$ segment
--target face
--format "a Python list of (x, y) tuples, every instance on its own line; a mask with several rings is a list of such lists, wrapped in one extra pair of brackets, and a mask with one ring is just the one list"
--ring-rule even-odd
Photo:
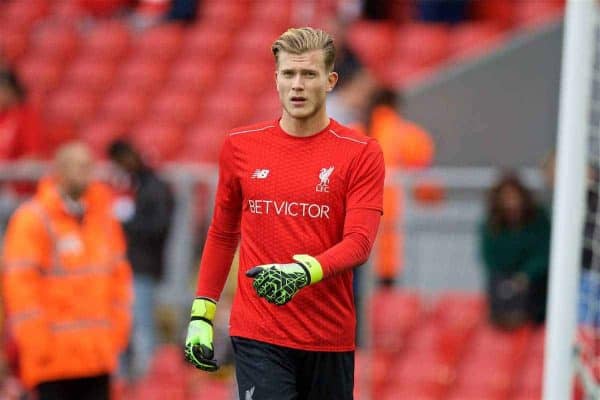
[(507, 218), (510, 222), (517, 222), (521, 219), (523, 212), (523, 200), (519, 191), (514, 187), (509, 185), (503, 188), (500, 193), (500, 202), (504, 213)]
[(91, 155), (87, 149), (83, 147), (76, 147), (69, 150), (58, 162), (58, 173), (62, 188), (68, 195), (75, 199), (80, 198), (87, 188), (92, 178), (92, 174), (93, 164)]
[(4, 109), (8, 108), (17, 102), (17, 98), (15, 94), (13, 89), (9, 86), (0, 84), (0, 110), (4, 110)]
[(295, 119), (306, 120), (325, 112), (325, 106), (326, 94), (333, 89), (337, 81), (337, 73), (327, 71), (324, 62), (324, 52), (320, 50), (314, 50), (299, 55), (282, 52), (278, 53), (278, 64), (276, 74), (276, 85), (284, 112), (288, 116)]

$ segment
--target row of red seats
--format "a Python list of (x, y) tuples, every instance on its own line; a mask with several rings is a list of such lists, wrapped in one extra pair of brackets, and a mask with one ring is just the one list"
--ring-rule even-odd
[[(326, 18), (331, 5), (326, 1), (316, 3), (316, 8), (300, 6), (290, 1), (241, 2), (225, 1), (205, 1), (200, 11), (203, 20), (188, 28), (178, 25), (162, 25), (140, 33), (134, 32), (122, 22), (110, 19), (84, 24), (82, 14), (77, 12), (78, 0), (63, 0), (56, 2), (33, 0), (29, 2), (12, 1), (0, 8), (0, 48), (15, 64), (33, 99), (41, 104), (51, 142), (58, 142), (78, 136), (88, 140), (101, 155), (104, 145), (114, 138), (126, 134), (139, 144), (150, 144), (148, 157), (157, 162), (176, 160), (193, 161), (214, 161), (222, 135), (226, 128), (258, 120), (276, 117), (280, 109), (273, 86), (273, 61), (269, 49), (270, 44), (292, 17)], [(494, 21), (463, 24), (453, 28), (423, 24), (406, 24), (397, 28), (379, 23), (356, 23), (348, 35), (352, 47), (382, 81), (394, 86), (409, 83), (429, 73), (441, 62), (468, 49), (485, 48), (503, 38), (504, 25)], [(554, 0), (546, 8), (558, 9)], [(270, 17), (275, 23), (265, 23)]]
[(357, 381), (366, 380), (375, 398), (394, 399), (455, 400), (462, 399), (504, 400), (511, 399), (521, 400), (539, 398), (541, 394), (544, 330), (527, 327), (514, 332), (506, 332), (498, 330), (487, 323), (485, 302), (482, 296), (457, 293), (442, 296), (429, 306), (417, 293), (398, 291), (384, 291), (375, 294), (371, 302), (371, 327), (373, 334), (373, 353), (366, 362), (364, 357), (359, 359), (364, 365), (356, 371), (369, 371), (366, 376), (357, 377)]

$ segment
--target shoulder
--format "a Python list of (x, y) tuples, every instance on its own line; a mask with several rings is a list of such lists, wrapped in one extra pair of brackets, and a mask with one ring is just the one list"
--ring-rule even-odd
[(22, 204), (15, 210), (10, 218), (8, 225), (8, 232), (14, 229), (19, 231), (24, 229), (27, 230), (34, 230), (40, 228), (43, 223), (43, 215), (47, 210), (44, 209), (44, 205), (40, 202), (36, 200), (29, 200)]
[(272, 121), (265, 121), (249, 125), (238, 127), (232, 129), (227, 132), (227, 138), (247, 137), (249, 136), (260, 135), (261, 133), (265, 133), (276, 127), (277, 121), (270, 120)]
[(348, 126), (343, 125), (334, 120), (332, 122), (328, 129), (328, 133), (333, 139), (345, 144), (352, 143), (358, 146), (364, 146), (377, 144), (376, 140)]
[(336, 146), (347, 146), (352, 149), (351, 153), (358, 154), (371, 154), (373, 153), (382, 154), (382, 150), (380, 144), (375, 138), (368, 136), (357, 130), (333, 121), (328, 133), (332, 139), (337, 142)]

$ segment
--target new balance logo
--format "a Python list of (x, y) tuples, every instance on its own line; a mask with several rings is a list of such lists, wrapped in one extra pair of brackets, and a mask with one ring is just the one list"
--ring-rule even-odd
[(270, 171), (267, 169), (256, 169), (252, 175), (251, 176), (252, 179), (266, 179)]
[(251, 389), (245, 391), (245, 400), (253, 400), (253, 394), (255, 390), (255, 389), (254, 385)]

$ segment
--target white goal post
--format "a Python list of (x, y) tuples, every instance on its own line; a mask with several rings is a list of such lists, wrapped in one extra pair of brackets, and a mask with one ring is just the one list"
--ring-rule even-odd
[(591, 92), (593, 75), (598, 5), (595, 0), (568, 0), (565, 13), (557, 150), (557, 164), (554, 197), (547, 326), (543, 392), (543, 400), (569, 400), (572, 395), (574, 368), (573, 348), (577, 319), (577, 300), (580, 270), (583, 224), (585, 208), (585, 190), (587, 154), (587, 139), (589, 132), (589, 119), (591, 108)]

